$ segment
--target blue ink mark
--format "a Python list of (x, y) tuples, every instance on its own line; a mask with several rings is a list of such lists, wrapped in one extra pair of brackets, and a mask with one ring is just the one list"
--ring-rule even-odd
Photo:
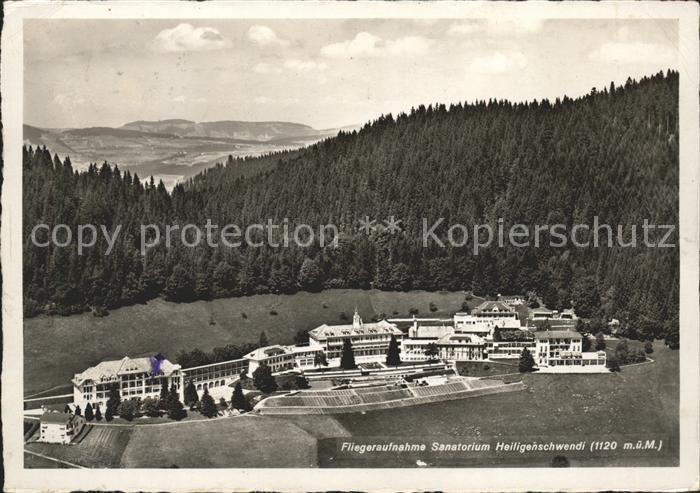
[(166, 358), (165, 357), (159, 353), (157, 355), (149, 357), (151, 369), (151, 376), (154, 377), (158, 375), (162, 361)]

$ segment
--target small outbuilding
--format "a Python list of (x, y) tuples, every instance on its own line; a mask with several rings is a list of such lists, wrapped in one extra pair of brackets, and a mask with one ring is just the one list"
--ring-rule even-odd
[(82, 429), (85, 424), (84, 418), (68, 413), (54, 412), (48, 411), (43, 413), (40, 419), (40, 436), (38, 441), (48, 443), (52, 443), (69, 444), (72, 440)]

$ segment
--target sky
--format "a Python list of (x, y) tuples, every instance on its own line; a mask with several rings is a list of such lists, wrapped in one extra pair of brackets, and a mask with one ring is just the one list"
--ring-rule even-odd
[(200, 122), (226, 120), (299, 122), (321, 129), (364, 123), (382, 114), (403, 112), (421, 104), (452, 103), (494, 98), (516, 101), (583, 95), (592, 89), (677, 67), (678, 24), (673, 20), (580, 20), (560, 19), (519, 21), (476, 19), (340, 19), (112, 20), (37, 19), (24, 21), (24, 123), (47, 128), (120, 126), (130, 121), (182, 118)]

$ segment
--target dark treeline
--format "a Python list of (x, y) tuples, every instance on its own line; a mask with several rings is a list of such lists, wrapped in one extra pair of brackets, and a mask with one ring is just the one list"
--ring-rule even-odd
[[(450, 224), (489, 224), (497, 231), (499, 217), (509, 224), (542, 225), (592, 223), (594, 215), (614, 228), (624, 224), (624, 241), (628, 241), (634, 224), (641, 244), (643, 219), (653, 224), (678, 224), (678, 73), (669, 71), (616, 87), (612, 85), (582, 97), (514, 104), (506, 101), (480, 101), (473, 104), (421, 106), (405, 114), (383, 116), (357, 132), (343, 133), (302, 150), (228, 162), (210, 169), (168, 193), (162, 183), (140, 182), (139, 177), (104, 164), (79, 173), (44, 149), (24, 149), (25, 314), (99, 311), (163, 296), (176, 301), (330, 288), (377, 288), (387, 290), (472, 290), (477, 294), (536, 293), (550, 309), (575, 308), (580, 316), (621, 320), (628, 336), (649, 338), (677, 332), (679, 257), (677, 248), (645, 248), (549, 246), (546, 233), (541, 247), (518, 248), (494, 244), (474, 255), (471, 246), (440, 248), (432, 241), (427, 249), (422, 246), (422, 221), (445, 220), (436, 232), (443, 239)], [(339, 247), (207, 247), (186, 248), (176, 241), (171, 248), (153, 247), (144, 258), (140, 254), (140, 224), (205, 224), (208, 218), (215, 225), (281, 224), (285, 217), (292, 224), (336, 224), (340, 230)], [(110, 256), (103, 254), (108, 245), (103, 238), (79, 257), (75, 247), (35, 247), (30, 242), (30, 232), (37, 223), (69, 225), (75, 231), (78, 224), (103, 224), (110, 230), (123, 226)], [(393, 215), (400, 219), (403, 231), (394, 235), (380, 228), (369, 236), (357, 231), (358, 220), (367, 216), (381, 221)], [(259, 170), (242, 174), (240, 167)]]

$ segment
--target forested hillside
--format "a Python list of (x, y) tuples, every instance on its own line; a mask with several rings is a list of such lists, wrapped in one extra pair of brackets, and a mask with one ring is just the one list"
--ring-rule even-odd
[[(383, 116), (357, 132), (343, 133), (300, 151), (259, 158), (276, 164), (260, 175), (241, 177), (240, 167), (252, 164), (250, 160), (233, 160), (205, 172), (168, 194), (164, 187), (102, 164), (80, 174), (73, 171), (68, 156), (63, 162), (43, 148), (24, 151), (25, 312), (28, 317), (40, 313), (66, 313), (138, 303), (161, 295), (176, 301), (336, 287), (385, 289), (472, 290), (478, 294), (536, 292), (551, 308), (575, 307), (581, 316), (621, 319), (630, 336), (648, 336), (677, 332), (679, 254), (677, 248), (578, 248), (570, 243), (565, 247), (514, 248), (495, 245), (474, 255), (471, 247), (422, 248), (422, 221), (444, 219), (444, 225), (490, 223), (496, 228), (499, 217), (509, 224), (591, 224), (595, 215), (601, 223), (625, 225), (625, 241), (634, 223), (640, 243), (644, 218), (653, 224), (678, 224), (678, 73), (670, 72), (592, 91), (585, 97), (517, 104), (501, 101), (419, 107), (406, 114)], [(336, 224), (343, 232), (339, 247), (246, 248), (162, 246), (151, 249), (144, 258), (139, 253), (140, 224), (224, 224), (281, 223), (284, 217), (293, 223)], [(42, 248), (30, 245), (30, 232), (37, 223), (94, 224), (123, 227), (111, 255), (105, 255), (105, 239), (79, 257), (75, 248)], [(400, 219), (403, 232), (396, 234), (379, 230), (369, 236), (357, 230), (357, 221), (367, 215), (380, 221), (393, 215)], [(445, 237), (446, 226), (437, 235)]]

